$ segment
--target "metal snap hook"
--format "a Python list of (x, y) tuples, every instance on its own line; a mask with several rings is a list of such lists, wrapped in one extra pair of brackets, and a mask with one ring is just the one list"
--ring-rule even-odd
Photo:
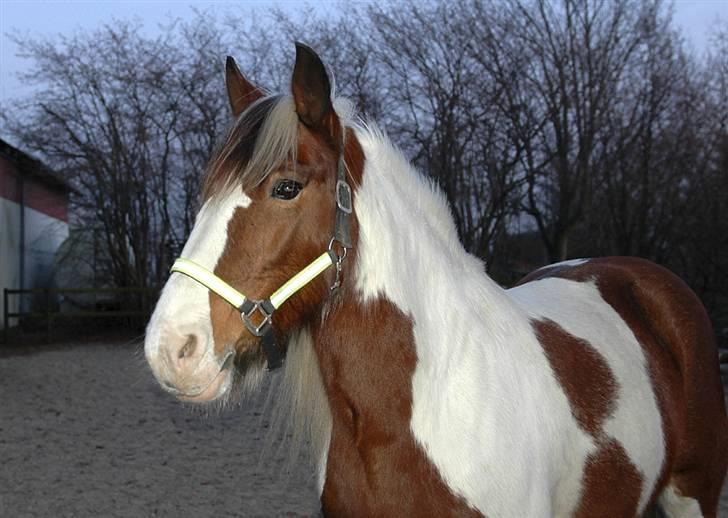
[(340, 256), (334, 249), (334, 243), (337, 241), (335, 237), (332, 237), (329, 243), (328, 247), (328, 251), (336, 257), (334, 264), (335, 268), (335, 277), (334, 281), (330, 287), (330, 291), (335, 291), (341, 284), (341, 277), (342, 265), (343, 261), (346, 257), (349, 249), (343, 246), (340, 247), (344, 250)]

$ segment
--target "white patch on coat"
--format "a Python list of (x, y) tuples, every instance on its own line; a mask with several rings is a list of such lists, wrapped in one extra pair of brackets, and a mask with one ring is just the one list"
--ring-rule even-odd
[(665, 448), (661, 416), (649, 373), (646, 359), (643, 350), (632, 331), (613, 308), (605, 302), (594, 282), (579, 282), (558, 278), (545, 278), (509, 290), (509, 295), (524, 308), (533, 319), (551, 319), (568, 333), (587, 342), (605, 359), (617, 383), (617, 405), (615, 411), (604, 423), (603, 430), (607, 436), (614, 438), (623, 446), (629, 457), (643, 477), (643, 484), (639, 506), (639, 513), (643, 511), (653, 491), (663, 465)]
[[(161, 349), (167, 344), (177, 345), (179, 338), (191, 334), (197, 335), (198, 347), (206, 347), (203, 361), (210, 363), (220, 363), (213, 354), (214, 345), (210, 313), (209, 292), (204, 286), (183, 274), (172, 274), (163, 289), (147, 328), (145, 343), (145, 354), (149, 363), (158, 379), (163, 380), (169, 379), (169, 373), (165, 372), (166, 364), (159, 359)], [(236, 210), (250, 206), (251, 200), (241, 189), (234, 189), (225, 194), (208, 199), (198, 214), (192, 232), (180, 256), (189, 259), (210, 270), (214, 270), (225, 248), (228, 224)]]
[(571, 268), (582, 265), (588, 262), (590, 260), (587, 258), (581, 258), (575, 259), (566, 260), (542, 266), (542, 267), (537, 269), (534, 273), (546, 270), (555, 271)]
[[(271, 426), (266, 446), (271, 453), (273, 441), (281, 438), (274, 431), (284, 429), (289, 439), (291, 463), (298, 460), (302, 448), (310, 448), (315, 463), (319, 492), (323, 489), (332, 421), (310, 332), (305, 328), (290, 337), (287, 347), (287, 359), (283, 367), (282, 376), (274, 377), (269, 393)], [(150, 364), (158, 378), (164, 381), (163, 363), (157, 357), (165, 342), (159, 338), (170, 331), (182, 336), (186, 331), (194, 332), (207, 347), (205, 358), (212, 373), (219, 371), (219, 359), (214, 359), (209, 299), (209, 291), (199, 283), (181, 274), (173, 274), (167, 282), (148, 327), (145, 351)], [(251, 199), (237, 188), (208, 200), (199, 212), (192, 232), (181, 255), (211, 270), (215, 269), (227, 243), (227, 227), (236, 210), (250, 207)], [(239, 387), (241, 398), (259, 387), (267, 373), (261, 369), (248, 369)], [(230, 386), (231, 376), (219, 389), (219, 394), (225, 394)]]
[(483, 264), (462, 248), (445, 198), (433, 184), (414, 170), (405, 159), (376, 129), (369, 128), (356, 133), (366, 156), (363, 183), (356, 193), (355, 208), (359, 224), (357, 287), (364, 301), (383, 295), (413, 320), (418, 363), (412, 380), (413, 403), (411, 427), (414, 436), (451, 490), (487, 516), (568, 516), (579, 501), (580, 479), (587, 456), (596, 449), (590, 436), (580, 429), (571, 413), (567, 397), (554, 376), (525, 311), (511, 301), (507, 293), (486, 276)]
[(702, 518), (702, 514), (699, 503), (696, 499), (684, 496), (670, 483), (662, 492), (658, 500), (658, 503), (667, 518)]

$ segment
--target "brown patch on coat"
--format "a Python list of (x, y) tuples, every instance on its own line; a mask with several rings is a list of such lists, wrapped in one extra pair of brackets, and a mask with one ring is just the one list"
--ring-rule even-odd
[[(343, 286), (332, 296), (328, 291), (335, 272), (331, 269), (288, 300), (273, 316), (274, 330), (281, 336), (291, 329), (306, 326), (313, 330), (315, 346), (333, 418), (333, 424), (322, 503), (325, 514), (339, 516), (478, 516), (480, 515), (450, 491), (413, 436), (410, 427), (412, 408), (411, 381), (417, 363), (411, 321), (390, 303), (382, 300), (362, 304), (354, 290), (351, 272), (355, 269), (356, 255), (351, 253), (343, 265)], [(247, 194), (254, 200), (248, 209), (239, 209), (228, 225), (228, 242), (215, 270), (217, 275), (253, 299), (266, 297), (326, 249), (334, 227), (334, 188), (338, 155), (332, 140), (300, 125), (296, 172), (307, 185), (301, 194), (300, 207), (290, 204), (290, 216), (281, 215), (279, 204), (268, 202), (269, 185), (278, 175)], [(212, 323), (216, 346), (237, 341), (242, 356), (256, 346), (243, 326), (236, 311), (216, 294), (210, 294)], [(348, 178), (355, 199), (363, 178), (364, 153), (353, 131), (348, 128), (345, 143), (345, 158)], [(358, 222), (353, 214), (351, 228), (355, 253), (358, 240)], [(377, 326), (361, 334), (362, 322), (376, 322)], [(319, 319), (328, 304), (326, 323), (322, 326)]]
[(728, 429), (715, 342), (708, 316), (699, 299), (683, 281), (666, 269), (643, 259), (623, 257), (611, 257), (591, 260), (576, 267), (539, 270), (524, 278), (519, 284), (549, 277), (558, 277), (580, 282), (595, 281), (604, 300), (611, 305), (634, 333), (644, 352), (661, 416), (666, 450), (663, 468), (650, 499), (653, 504), (671, 477), (681, 494), (698, 499), (704, 516), (715, 516), (728, 460)]
[(545, 320), (532, 323), (536, 334), (550, 364), (569, 402), (572, 413), (580, 427), (593, 438), (598, 450), (588, 457), (582, 478), (582, 494), (575, 516), (584, 518), (622, 516), (634, 516), (637, 512), (643, 479), (620, 444), (604, 435), (603, 424), (616, 408), (618, 393), (618, 385), (608, 364), (599, 352), (587, 342), (570, 334), (553, 321)]
[(553, 321), (538, 321), (533, 323), (538, 339), (555, 374), (569, 401), (572, 413), (582, 429), (594, 437), (601, 432), (603, 422), (611, 415), (616, 406), (617, 383), (606, 361), (590, 344), (568, 333)]
[[(257, 187), (246, 192), (252, 201), (251, 207), (238, 209), (229, 222), (226, 246), (215, 269), (215, 274), (249, 297), (255, 299), (267, 298), (278, 288), (324, 252), (334, 231), (336, 173), (339, 156), (337, 147), (329, 135), (323, 135), (299, 124), (296, 168), (284, 165)], [(293, 329), (307, 325), (316, 319), (329, 295), (329, 286), (333, 283), (334, 267), (329, 269), (289, 299), (273, 314), (273, 326), (281, 344), (285, 342), (285, 336)], [(239, 355), (260, 344), (244, 327), (238, 312), (222, 298), (211, 292), (210, 297), (211, 316), (216, 353), (220, 354), (227, 347), (234, 343)], [(348, 128), (345, 151), (345, 161), (354, 197), (363, 174), (364, 160), (363, 151), (352, 130)], [(273, 185), (282, 178), (292, 178), (304, 184), (304, 188), (295, 200), (283, 201), (270, 198)], [(351, 226), (352, 240), (358, 238), (358, 222), (352, 216)]]
[(609, 440), (602, 443), (597, 452), (588, 456), (583, 477), (583, 490), (579, 506), (574, 514), (574, 518), (606, 518), (635, 516), (640, 500), (642, 484), (642, 477), (630, 460), (624, 448), (615, 440)]
[[(410, 427), (412, 412), (412, 380), (417, 360), (411, 320), (388, 301), (380, 299), (365, 303), (358, 302), (350, 284), (340, 296), (325, 322), (314, 334), (315, 346), (332, 414), (333, 424), (322, 502), (323, 513), (328, 516), (481, 516), (461, 498), (452, 493), (413, 436)], [(375, 323), (363, 334), (360, 327), (366, 322)]]

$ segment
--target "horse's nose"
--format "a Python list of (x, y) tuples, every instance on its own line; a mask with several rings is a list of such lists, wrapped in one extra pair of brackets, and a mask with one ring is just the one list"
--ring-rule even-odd
[(179, 380), (183, 380), (195, 371), (201, 360), (204, 352), (204, 347), (201, 347), (197, 335), (193, 334), (189, 334), (176, 339), (169, 337), (163, 348), (164, 352), (164, 359), (172, 379)]
[(186, 335), (186, 340), (178, 350), (176, 356), (178, 361), (183, 362), (187, 359), (193, 357), (197, 346), (197, 336), (193, 334)]

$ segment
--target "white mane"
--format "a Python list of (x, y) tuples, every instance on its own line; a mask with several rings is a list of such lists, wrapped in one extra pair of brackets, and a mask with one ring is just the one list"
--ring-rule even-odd
[[(512, 324), (522, 325), (524, 317), (509, 300), (504, 291), (486, 276), (482, 262), (466, 252), (459, 240), (452, 215), (444, 195), (433, 182), (414, 169), (403, 155), (374, 124), (355, 126), (355, 132), (365, 154), (365, 167), (362, 185), (356, 187), (355, 212), (360, 225), (355, 277), (357, 289), (363, 301), (382, 294), (414, 318), (419, 362), (429, 364), (428, 372), (438, 377), (453, 366), (468, 365), (471, 370), (484, 364), (483, 347), (457, 335), (464, 330), (472, 330), (473, 322), (480, 322), (492, 332), (510, 334)], [(275, 426), (290, 430), (294, 438), (293, 447), (296, 452), (302, 443), (311, 443), (313, 459), (319, 459), (319, 481), (322, 489), (331, 425), (331, 417), (309, 334), (305, 331), (289, 345), (289, 353), (297, 356), (287, 358)], [(441, 342), (434, 343), (428, 338), (439, 337), (451, 343), (450, 361), (439, 362), (422, 353), (421, 347), (442, 351)], [(295, 415), (293, 428), (284, 428), (290, 411)], [(479, 358), (469, 360), (464, 357), (473, 355)]]
[[(443, 193), (429, 180), (416, 171), (380, 131), (370, 127), (356, 133), (366, 156), (363, 180), (355, 198), (355, 210), (359, 224), (356, 283), (362, 301), (384, 296), (412, 319), (417, 361), (412, 381), (412, 416), (410, 426), (414, 437), (437, 468), (447, 485), (474, 507), (489, 515), (533, 516), (535, 510), (549, 508), (550, 503), (538, 499), (549, 493), (540, 491), (541, 485), (553, 479), (535, 471), (531, 478), (503, 476), (522, 465), (549, 466), (552, 460), (538, 457), (553, 452), (542, 447), (535, 451), (522, 445), (544, 441), (542, 424), (561, 421), (576, 441), (582, 439), (565, 398), (534, 335), (527, 314), (486, 274), (484, 264), (465, 250), (459, 240), (454, 221)], [(541, 403), (542, 396), (562, 403), (545, 408)], [(522, 382), (530, 377), (538, 390)]]

